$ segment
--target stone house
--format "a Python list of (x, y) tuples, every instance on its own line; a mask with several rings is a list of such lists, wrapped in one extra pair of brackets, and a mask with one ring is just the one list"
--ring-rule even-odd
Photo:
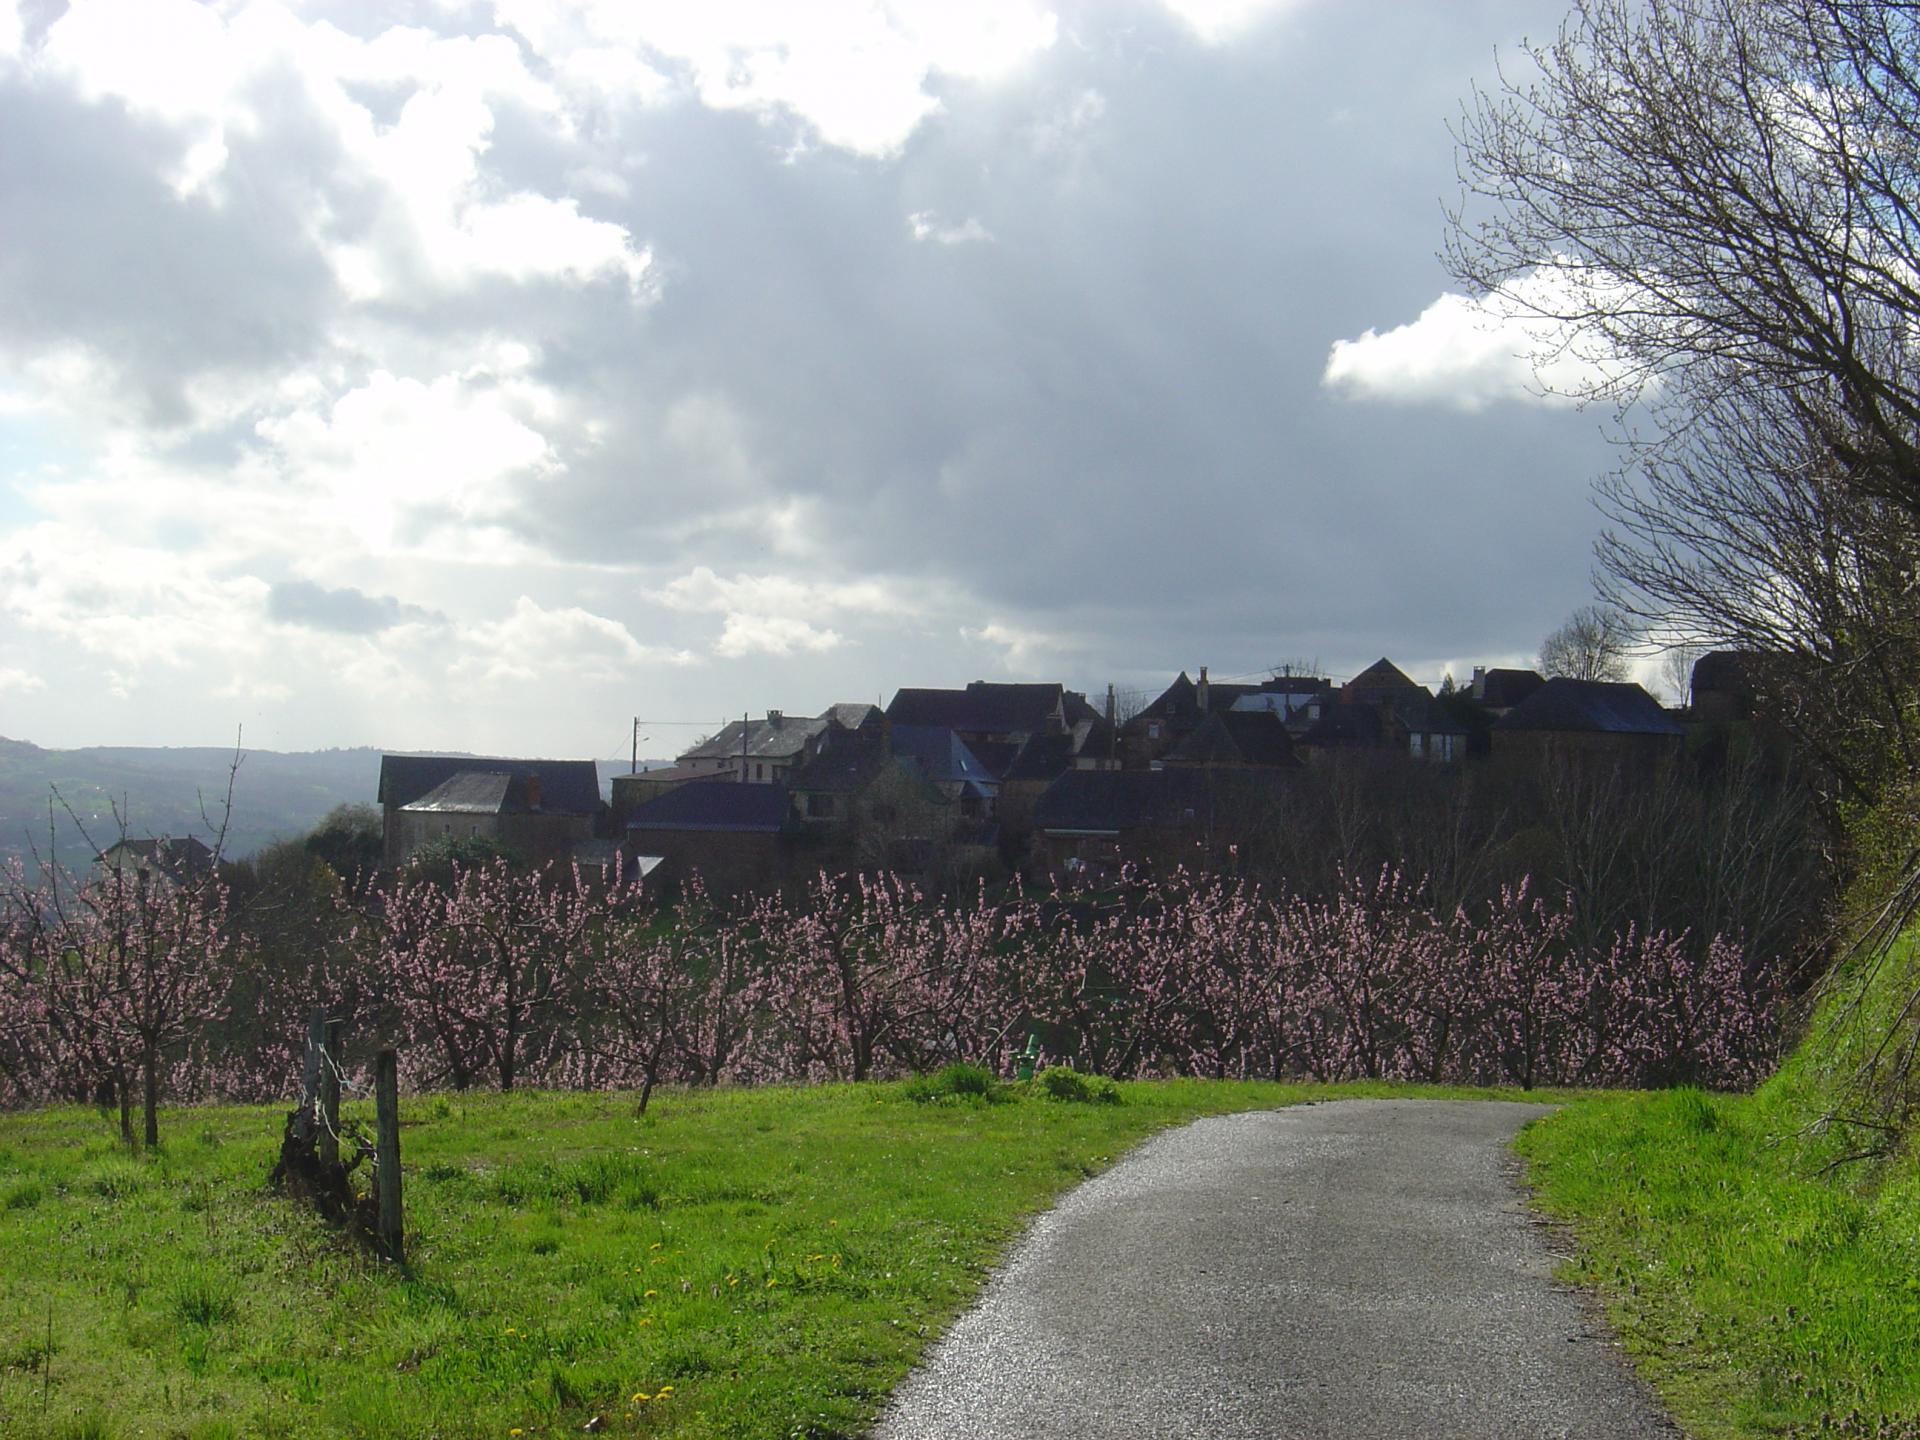
[(594, 761), (558, 761), (466, 756), (384, 755), (377, 793), (383, 816), (384, 864), (397, 868), (423, 846), (435, 840), (485, 837), (536, 865), (570, 860), (574, 847), (593, 840), (605, 807), (600, 797), (597, 767)]
[(1492, 729), (1493, 755), (1498, 760), (1540, 760), (1548, 757), (1585, 758), (1650, 767), (1680, 754), (1687, 729), (1638, 684), (1556, 678), (1549, 680), (1494, 724)]

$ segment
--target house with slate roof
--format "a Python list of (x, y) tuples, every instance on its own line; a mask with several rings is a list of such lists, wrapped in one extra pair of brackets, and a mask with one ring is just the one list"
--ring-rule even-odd
[(1530, 669), (1506, 669), (1475, 666), (1468, 691), (1472, 699), (1496, 718), (1505, 714), (1525, 700), (1545, 683), (1544, 677)]
[(950, 802), (971, 818), (992, 815), (1001, 782), (955, 731), (946, 728), (895, 723), (890, 730), (890, 752), (899, 761), (918, 771)]
[(754, 784), (779, 784), (838, 740), (851, 737), (871, 739), (884, 733), (885, 718), (875, 705), (842, 702), (816, 717), (790, 716), (779, 710), (767, 710), (764, 719), (745, 719), (728, 723), (720, 732), (677, 756), (676, 767), (697, 775), (720, 776)]
[(1320, 677), (1285, 675), (1254, 683), (1214, 682), (1203, 665), (1196, 682), (1183, 670), (1162, 694), (1136, 714), (1123, 726), (1121, 743), (1128, 766), (1143, 767), (1157, 761), (1185, 740), (1207, 716), (1218, 711), (1270, 710), (1297, 733), (1303, 732), (1320, 705), (1331, 698), (1331, 683)]
[(213, 873), (214, 859), (212, 849), (195, 836), (164, 837), (138, 839), (123, 838), (95, 856), (95, 863), (102, 869), (159, 877), (180, 885), (205, 878)]
[(1341, 699), (1346, 703), (1375, 703), (1398, 692), (1424, 689), (1386, 658), (1383, 657), (1348, 681), (1340, 689)]
[(676, 765), (640, 770), (615, 775), (611, 781), (612, 802), (611, 809), (616, 828), (623, 827), (626, 819), (639, 805), (685, 783), (711, 777), (713, 772), (693, 766)]
[(1230, 709), (1209, 713), (1182, 741), (1164, 755), (1159, 763), (1166, 768), (1261, 769), (1291, 769), (1301, 764), (1281, 715), (1273, 709), (1246, 710)]
[(682, 882), (696, 870), (715, 894), (728, 894), (782, 884), (795, 869), (797, 824), (787, 786), (716, 778), (682, 784), (636, 807), (625, 823), (628, 851), (661, 857), (660, 879)]
[(796, 818), (811, 827), (843, 825), (854, 818), (857, 800), (896, 763), (888, 748), (878, 745), (842, 743), (832, 744), (794, 771), (787, 781)]
[(1033, 736), (1069, 734), (1077, 722), (1098, 720), (1099, 716), (1083, 695), (1055, 683), (1000, 683), (975, 681), (962, 690), (909, 688), (898, 689), (886, 712), (891, 724), (953, 730), (985, 761), (980, 745), (1010, 747), (1013, 754)]
[(1638, 684), (1551, 678), (1492, 726), (1493, 755), (1499, 760), (1530, 760), (1549, 756), (1582, 756), (1648, 766), (1679, 754), (1686, 732), (1685, 727)]
[(1035, 859), (1049, 868), (1074, 872), (1109, 869), (1124, 863), (1164, 865), (1201, 858), (1225, 845), (1232, 835), (1273, 822), (1283, 810), (1283, 775), (1277, 771), (1182, 769), (1066, 772), (1055, 779), (1034, 806), (1032, 848)]
[(1762, 651), (1716, 650), (1700, 656), (1693, 666), (1689, 678), (1689, 694), (1694, 715), (1704, 723), (1721, 723), (1753, 719), (1759, 688), (1757, 681), (1768, 658)]
[(1457, 720), (1423, 687), (1416, 686), (1383, 693), (1376, 706), (1381, 712), (1394, 744), (1403, 746), (1410, 759), (1431, 763), (1456, 763), (1465, 759), (1468, 751), (1469, 727)]
[(1369, 705), (1331, 703), (1323, 706), (1318, 716), (1299, 738), (1297, 744), (1304, 757), (1316, 762), (1331, 753), (1355, 750), (1375, 750), (1385, 748), (1390, 739), (1380, 709)]
[(420, 755), (383, 755), (376, 799), (382, 808), (385, 864), (396, 868), (430, 841), (484, 836), (535, 864), (568, 860), (575, 845), (594, 839), (596, 823), (604, 810), (594, 761), (531, 760), (499, 757)]

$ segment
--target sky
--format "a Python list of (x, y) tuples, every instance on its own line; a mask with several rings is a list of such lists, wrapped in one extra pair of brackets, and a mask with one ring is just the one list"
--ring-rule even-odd
[(1529, 660), (1545, 634), (1591, 597), (1592, 481), (1612, 461), (1601, 418), (1552, 392), (1593, 360), (1566, 351), (1535, 374), (1549, 337), (1515, 313), (1544, 270), (1491, 297), (1462, 295), (1436, 258), (1458, 187), (1449, 118), (1520, 39), (1550, 37), (1564, 7), (1511, 0), (968, 0), (706, 0), (700, 5), (613, 0), (314, 0), (0, 0), (0, 734), (45, 745), (233, 743), (281, 750), (353, 745), (577, 756), (622, 755), (638, 715), (646, 754), (670, 755), (734, 715), (887, 699), (897, 687), (1024, 679), (1157, 692), (1179, 669), (1237, 679), (1305, 663), (1341, 679), (1386, 654), (1421, 681)]

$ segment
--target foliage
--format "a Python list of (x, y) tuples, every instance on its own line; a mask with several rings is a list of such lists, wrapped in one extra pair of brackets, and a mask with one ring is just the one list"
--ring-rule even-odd
[(384, 832), (382, 815), (377, 806), (361, 803), (338, 805), (328, 812), (302, 842), (307, 851), (324, 862), (343, 880), (352, 881), (358, 876), (369, 875), (381, 865), (384, 855)]
[(1122, 1103), (1119, 1090), (1112, 1080), (1104, 1077), (1086, 1077), (1067, 1066), (1048, 1066), (1037, 1073), (1034, 1083), (1039, 1093), (1052, 1100), (1063, 1102), (1115, 1104)]
[(1573, 328), (1581, 354), (1601, 358), (1593, 383), (1606, 393), (1643, 400), (1642, 414), (1659, 428), (1650, 443), (1705, 430), (1736, 435), (1759, 414), (1783, 420), (1782, 443), (1815, 442), (1853, 494), (1886, 500), (1920, 518), (1920, 377), (1913, 368), (1911, 317), (1920, 306), (1920, 238), (1912, 209), (1920, 135), (1920, 22), (1909, 7), (1861, 0), (1580, 0), (1554, 40), (1532, 45), (1494, 88), (1476, 93), (1457, 126), (1466, 199), (1448, 253), (1455, 275)]
[(204, 1072), (211, 1061), (204, 1047), (230, 996), (234, 944), (226, 923), (227, 889), (209, 876), (178, 882), (145, 870), (107, 868), (79, 883), (53, 870), (42, 885), (30, 884), (24, 866), (10, 861), (0, 872), (0, 1098), (93, 1094), (119, 1103), (124, 1140), (131, 1142), (131, 1096), (136, 1079), (141, 1086), (145, 1144), (158, 1144), (157, 1109), (162, 1091), (179, 1089), (182, 1072)]
[[(643, 1106), (656, 1085), (858, 1080), (922, 1073), (958, 1061), (1007, 1075), (1026, 1036), (1040, 1033), (1050, 1062), (1099, 1075), (1408, 1079), (1509, 1084), (1750, 1083), (1771, 1057), (1777, 984), (1727, 936), (1595, 923), (1570, 896), (1544, 897), (1522, 883), (1479, 905), (1438, 905), (1423, 885), (1394, 870), (1345, 877), (1333, 895), (1313, 898), (1213, 875), (1127, 876), (1105, 897), (976, 893), (967, 903), (933, 901), (896, 876), (821, 877), (803, 897), (763, 897), (722, 909), (694, 888), (676, 911), (660, 911), (626, 886), (590, 884), (576, 871), (533, 873), (497, 861), (435, 877), (410, 870), (365, 896), (335, 891), (339, 943), (320, 950), (305, 969), (264, 972), (229, 964), (218, 912), (192, 912), (195, 942), (168, 950), (165, 1011), (140, 1031), (114, 1009), (147, 992), (116, 957), (112, 929), (61, 945), (25, 921), (43, 901), (22, 890), (0, 998), (0, 1076), (15, 1101), (72, 1094), (135, 1063), (126, 1036), (174, 1067), (163, 1077), (175, 1094), (281, 1095), (295, 1082), (292, 1048), (315, 1005), (343, 1022), (361, 1051), (395, 1043), (409, 1085), (634, 1087)], [(221, 1018), (242, 997), (262, 1018), (243, 1027)]]
[(1580, 1100), (1523, 1133), (1520, 1145), (1543, 1205), (1570, 1223), (1579, 1243), (1572, 1276), (1603, 1293), (1616, 1326), (1690, 1433), (1711, 1437), (1786, 1434), (1807, 1439), (1906, 1434), (1920, 1426), (1920, 1290), (1911, 1279), (1914, 1236), (1920, 1233), (1920, 1164), (1908, 1143), (1915, 1090), (1903, 1059), (1915, 1035), (1909, 998), (1920, 989), (1920, 931), (1911, 930), (1884, 950), (1855, 952), (1828, 980), (1796, 1046), (1773, 1076), (1749, 1097), (1713, 1096), (1694, 1090)]
[(1857, 1175), (1820, 1174), (1816, 1154), (1796, 1139), (1809, 1116), (1771, 1086), (1751, 1097), (1713, 1097), (1691, 1090), (1578, 1102), (1525, 1132), (1519, 1142), (1541, 1201), (1551, 1213), (1571, 1221), (1580, 1246), (1569, 1277), (1603, 1292), (1615, 1327), (1689, 1434), (1704, 1438), (1771, 1435), (1829, 1437), (1901, 1434), (1920, 1421), (1920, 1294), (1912, 1283), (1911, 1239), (1920, 1229), (1920, 1176), (1906, 1159), (1876, 1187), (1859, 1187)]
[[(200, 1137), (130, 1161), (95, 1115), (71, 1106), (0, 1117), (0, 1188), (37, 1186), (41, 1200), (0, 1212), (6, 1305), (0, 1308), (0, 1432), (40, 1436), (98, 1414), (103, 1436), (424, 1437), (458, 1440), (579, 1433), (597, 1415), (599, 1434), (676, 1438), (862, 1435), (884, 1397), (976, 1288), (1027, 1216), (1155, 1130), (1196, 1116), (1351, 1093), (1264, 1084), (1124, 1083), (1125, 1104), (917, 1103), (896, 1085), (682, 1091), (638, 1117), (629, 1094), (476, 1093), (402, 1099), (412, 1275), (400, 1275), (342, 1244), (314, 1217), (263, 1192), (259, 1183), (281, 1118), (277, 1110), (209, 1107), (167, 1121), (169, 1134)], [(46, 1411), (38, 1359), (53, 1324)], [(365, 1120), (366, 1102), (351, 1101), (345, 1118)]]
[(963, 1062), (953, 1062), (928, 1075), (913, 1077), (905, 1082), (903, 1091), (909, 1098), (920, 1101), (963, 1100), (997, 1100), (1006, 1098), (1006, 1093), (990, 1072), (983, 1067)]
[(1870, 806), (1920, 766), (1920, 641), (1913, 580), (1920, 555), (1920, 383), (1911, 318), (1920, 299), (1920, 231), (1913, 206), (1920, 153), (1920, 14), (1873, 0), (1580, 0), (1554, 40), (1529, 46), (1496, 86), (1473, 95), (1457, 127), (1466, 197), (1453, 228), (1448, 259), (1461, 280), (1501, 295), (1585, 361), (1579, 392), (1632, 406), (1622, 469), (1601, 484), (1603, 595), (1649, 625), (1655, 645), (1700, 644), (1751, 651), (1749, 675), (1772, 717), (1814, 761), (1830, 801)]

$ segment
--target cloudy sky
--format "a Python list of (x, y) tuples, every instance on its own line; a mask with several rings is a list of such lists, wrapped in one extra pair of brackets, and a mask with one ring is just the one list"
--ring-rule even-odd
[(888, 697), (896, 687), (1024, 677), (1157, 688), (1182, 666), (1234, 677), (1304, 659), (1346, 676), (1385, 652), (1421, 679), (1530, 656), (1545, 631), (1590, 597), (1591, 478), (1609, 462), (1599, 416), (1541, 396), (1504, 303), (1453, 294), (1435, 255), (1457, 182), (1447, 120), (1502, 47), (1554, 30), (1559, 5), (1325, 0), (708, 0), (698, 5), (610, 0), (288, 0), (0, 0), (0, 734), (51, 745), (230, 743), (278, 749), (355, 744), (600, 756), (622, 753), (633, 714), (663, 755), (728, 714)]

